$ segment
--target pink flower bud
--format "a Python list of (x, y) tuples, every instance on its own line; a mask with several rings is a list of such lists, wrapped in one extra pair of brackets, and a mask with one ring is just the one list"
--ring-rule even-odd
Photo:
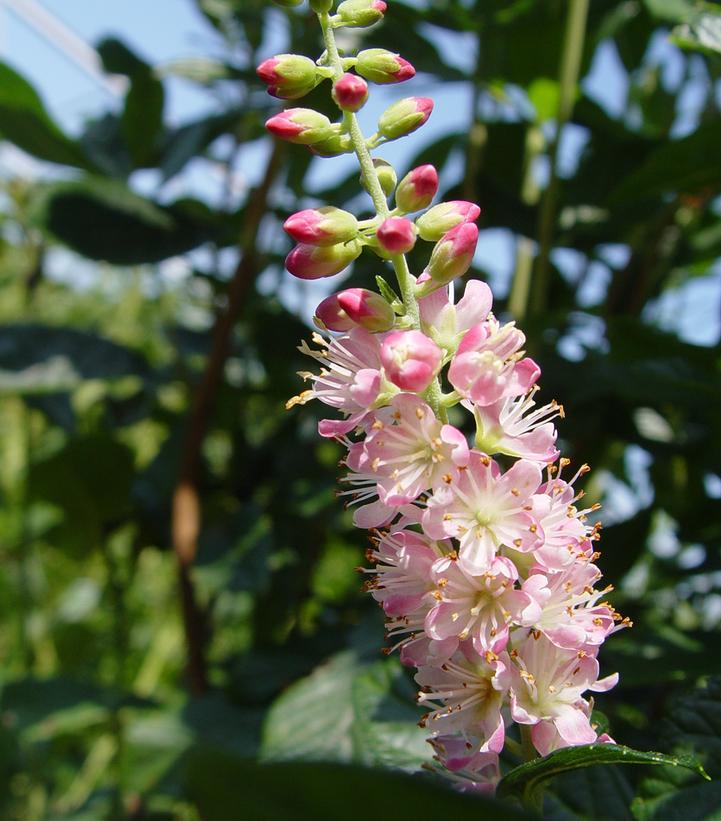
[(283, 99), (296, 99), (303, 96), (312, 90), (317, 84), (320, 78), (318, 74), (316, 64), (310, 59), (303, 56), (291, 54), (281, 54), (264, 61), (257, 67), (256, 72), (260, 78), (268, 87), (268, 91), (271, 95)]
[(351, 288), (339, 292), (336, 296), (339, 306), (354, 323), (373, 333), (390, 330), (394, 325), (395, 313), (391, 307), (381, 295), (364, 288)]
[(387, 378), (394, 384), (403, 390), (421, 392), (427, 388), (440, 367), (442, 356), (440, 349), (427, 337), (418, 330), (390, 332), (385, 338), (381, 346), (380, 356)]
[(325, 116), (311, 109), (299, 108), (290, 108), (270, 118), (266, 123), (266, 129), (276, 137), (295, 143), (306, 145), (319, 142), (329, 137), (334, 133), (330, 120)]
[(462, 223), (475, 221), (480, 214), (480, 209), (476, 204), (465, 201), (452, 201), (438, 204), (416, 220), (419, 235), (426, 241), (439, 241), (449, 230)]
[(355, 241), (328, 246), (319, 246), (304, 244), (300, 244), (294, 247), (286, 258), (285, 264), (288, 271), (295, 276), (301, 279), (315, 279), (333, 276), (341, 271), (360, 255), (362, 248), (362, 243)]
[(401, 100), (393, 104), (382, 113), (378, 123), (378, 132), (387, 139), (394, 139), (405, 136), (422, 126), (429, 118), (433, 108), (433, 102), (430, 98), (410, 97)]
[(425, 271), (431, 279), (422, 283), (417, 292), (417, 296), (424, 296), (439, 287), (466, 273), (471, 264), (478, 239), (478, 228), (473, 222), (459, 224), (447, 233), (435, 246)]
[(363, 27), (371, 25), (381, 19), (387, 8), (387, 4), (382, 0), (345, 0), (337, 7), (337, 16), (342, 25), (349, 27)]
[(332, 93), (333, 98), (341, 110), (345, 111), (356, 112), (364, 105), (368, 97), (368, 87), (366, 82), (362, 78), (350, 73), (346, 73), (334, 83)]
[(352, 240), (358, 235), (358, 225), (355, 216), (347, 212), (332, 206), (326, 206), (316, 209), (306, 209), (291, 215), (284, 223), (283, 228), (296, 242), (320, 246), (328, 246)]
[(415, 227), (411, 221), (407, 219), (398, 217), (389, 217), (377, 229), (376, 236), (380, 244), (381, 248), (391, 254), (401, 254), (406, 253), (412, 249), (415, 244), (415, 238), (416, 232)]
[(334, 331), (347, 331), (354, 327), (356, 323), (351, 319), (339, 303), (338, 298), (338, 294), (332, 294), (320, 302), (316, 309), (314, 319), (315, 323), (323, 329)]
[(361, 50), (357, 56), (356, 71), (367, 80), (380, 84), (398, 83), (412, 78), (415, 74), (415, 69), (407, 60), (387, 50), (379, 48)]
[(396, 207), (405, 212), (413, 212), (427, 208), (430, 204), (438, 189), (438, 174), (433, 165), (424, 165), (413, 169), (402, 179), (396, 191)]

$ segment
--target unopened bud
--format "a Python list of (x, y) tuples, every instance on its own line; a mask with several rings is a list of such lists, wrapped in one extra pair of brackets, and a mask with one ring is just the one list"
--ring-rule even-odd
[(435, 245), (425, 272), (431, 277), (416, 288), (416, 296), (423, 296), (461, 276), (466, 273), (471, 264), (478, 240), (478, 228), (473, 222), (465, 222), (452, 229)]
[(420, 237), (427, 241), (439, 241), (449, 230), (462, 223), (475, 221), (480, 214), (480, 209), (476, 204), (466, 201), (451, 201), (437, 204), (415, 221)]
[(413, 169), (402, 179), (397, 188), (395, 197), (396, 205), (400, 210), (407, 213), (421, 210), (429, 206), (438, 189), (438, 174), (433, 165), (424, 165)]
[(271, 95), (281, 99), (296, 99), (305, 95), (315, 88), (320, 78), (318, 73), (316, 64), (310, 59), (301, 55), (289, 54), (283, 54), (267, 59), (257, 67), (256, 72), (260, 78), (268, 87), (268, 91)]
[(382, 249), (391, 254), (401, 254), (406, 253), (412, 249), (415, 244), (416, 236), (416, 231), (415, 227), (411, 221), (407, 219), (399, 217), (390, 217), (383, 221), (377, 230), (376, 236)]
[(266, 127), (274, 136), (294, 143), (306, 145), (319, 142), (332, 136), (333, 130), (330, 120), (324, 115), (311, 109), (299, 108), (287, 109), (272, 117), (266, 123)]
[(334, 83), (332, 91), (333, 99), (342, 111), (356, 112), (362, 108), (368, 97), (368, 87), (366, 82), (362, 78), (350, 73), (346, 73)]
[(310, 6), (313, 11), (317, 13), (326, 13), (330, 11), (333, 5), (334, 0), (310, 0)]
[(382, 113), (378, 123), (378, 132), (387, 139), (394, 139), (405, 136), (422, 126), (429, 118), (433, 108), (433, 102), (430, 98), (410, 97), (401, 100), (393, 104)]
[(319, 246), (329, 246), (343, 243), (356, 238), (358, 231), (358, 224), (355, 216), (347, 211), (331, 206), (325, 206), (317, 209), (306, 209), (295, 213), (286, 219), (283, 228), (296, 242)]
[(384, 0), (345, 0), (337, 7), (337, 17), (342, 25), (350, 27), (363, 27), (371, 25), (382, 18), (387, 6)]
[(338, 294), (332, 294), (320, 302), (316, 309), (313, 319), (314, 323), (323, 330), (338, 331), (347, 331), (356, 326), (356, 324), (347, 314), (338, 301)]
[(395, 316), (394, 311), (382, 296), (372, 291), (362, 288), (350, 288), (330, 296), (321, 302), (316, 311), (316, 317), (328, 330), (341, 331), (348, 330), (355, 325), (360, 326), (373, 333), (387, 331), (393, 327)]
[(440, 368), (442, 354), (437, 345), (419, 330), (390, 332), (385, 338), (381, 346), (380, 356), (387, 378), (401, 390), (421, 392), (427, 388)]
[(320, 246), (305, 244), (300, 244), (293, 248), (286, 258), (285, 264), (288, 271), (298, 278), (308, 280), (332, 276), (340, 272), (359, 256), (362, 250), (362, 244), (356, 240), (346, 243), (341, 243), (329, 246)]
[(357, 56), (356, 71), (367, 80), (380, 84), (398, 83), (412, 78), (415, 74), (415, 69), (410, 63), (399, 55), (382, 48), (373, 48), (360, 51)]
[[(374, 158), (373, 163), (383, 193), (388, 197), (392, 194), (395, 189), (397, 181), (397, 175), (392, 165), (383, 159), (378, 158)], [(363, 176), (361, 176), (361, 184), (365, 190), (370, 193)]]
[(299, 6), (304, 0), (273, 0), (274, 4), (284, 8), (291, 8)]

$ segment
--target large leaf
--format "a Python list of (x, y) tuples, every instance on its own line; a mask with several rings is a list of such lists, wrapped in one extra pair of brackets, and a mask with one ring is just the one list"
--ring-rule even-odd
[(715, 121), (701, 126), (688, 136), (668, 142), (649, 155), (639, 168), (623, 179), (610, 196), (609, 203), (613, 205), (635, 202), (668, 193), (693, 193), (708, 186), (717, 187), (721, 181), (721, 157), (717, 148), (721, 141), (721, 123)]
[(92, 165), (79, 145), (67, 136), (49, 115), (36, 91), (23, 77), (6, 64), (0, 62), (0, 137), (12, 142), (32, 156), (45, 161), (87, 169), (92, 169)]
[(264, 759), (280, 760), (297, 758), (351, 762), (388, 766), (414, 770), (430, 759), (430, 749), (425, 742), (426, 734), (416, 725), (420, 714), (414, 707), (413, 689), (408, 683), (398, 662), (394, 659), (363, 666), (352, 652), (348, 651), (338, 655), (292, 686), (276, 700), (269, 712), (265, 723), (262, 751)]
[(128, 447), (106, 436), (97, 434), (71, 440), (60, 450), (47, 458), (33, 464), (30, 473), (29, 483), (32, 499), (50, 503), (59, 509), (62, 518), (47, 537), (55, 547), (76, 554), (100, 548), (107, 529), (130, 511), (130, 493), (133, 474), (133, 455)]
[(81, 180), (51, 184), (45, 188), (35, 205), (34, 219), (46, 230), (75, 250), (91, 259), (104, 260), (121, 266), (155, 262), (191, 250), (212, 237), (213, 232), (205, 214), (198, 210), (179, 206), (161, 206), (133, 192), (121, 182), (97, 177), (87, 177)]
[(689, 756), (672, 756), (656, 752), (640, 751), (616, 744), (591, 744), (557, 750), (544, 757), (524, 763), (509, 772), (499, 783), (497, 794), (502, 797), (514, 795), (523, 798), (525, 803), (533, 805), (538, 804), (543, 789), (547, 781), (564, 772), (600, 764), (642, 764), (665, 765), (687, 768), (706, 778), (709, 778), (696, 758)]
[(68, 328), (57, 328), (31, 323), (4, 326), (0, 331), (0, 396), (12, 394), (34, 395), (63, 392), (73, 389), (84, 379), (110, 379), (132, 374), (144, 376), (148, 374), (148, 365), (140, 355), (95, 334)]
[(370, 818), (388, 818), (397, 821), (416, 821), (427, 818), (451, 818), (456, 821), (512, 821), (533, 817), (489, 798), (459, 795), (423, 779), (392, 772), (331, 764), (290, 762), (263, 765), (204, 749), (195, 749), (186, 759), (184, 782), (189, 797), (197, 807), (202, 817), (219, 821), (242, 818), (246, 821), (330, 821), (337, 818), (346, 821), (366, 821)]

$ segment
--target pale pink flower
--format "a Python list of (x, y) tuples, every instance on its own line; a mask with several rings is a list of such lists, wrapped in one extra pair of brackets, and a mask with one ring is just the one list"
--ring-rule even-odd
[(590, 470), (587, 465), (582, 465), (572, 479), (568, 483), (559, 476), (563, 467), (568, 464), (568, 460), (560, 459), (561, 471), (542, 486), (533, 498), (533, 512), (544, 532), (544, 542), (534, 550), (534, 557), (541, 566), (550, 571), (561, 570), (577, 561), (590, 557), (593, 552), (592, 544), (598, 537), (598, 525), (591, 526), (587, 525), (587, 514), (598, 509), (598, 504), (586, 509), (579, 509), (573, 504), (583, 497), (583, 491), (578, 492), (572, 487), (577, 478)]
[(459, 394), (479, 405), (490, 405), (503, 398), (519, 396), (527, 393), (535, 383), (540, 375), (540, 370), (532, 359), (523, 357), (521, 349), (526, 337), (511, 322), (501, 326), (492, 315), (487, 321), (475, 326), (466, 332), (457, 350), (448, 372), (448, 378)]
[(419, 702), (434, 708), (421, 720), (421, 726), (428, 726), (434, 736), (455, 733), (477, 736), (480, 740), (479, 752), (500, 752), (504, 746), (505, 730), (501, 709), (510, 682), (508, 669), (510, 662), (506, 652), (498, 656), (490, 652), (481, 657), (466, 643), (450, 659), (439, 667), (421, 667), (414, 678), (422, 689), (418, 697)]
[(429, 500), (423, 518), (424, 531), (433, 538), (454, 537), (460, 541), (459, 561), (462, 568), (471, 574), (482, 574), (488, 569), (499, 550), (504, 545), (526, 553), (542, 542), (544, 533), (531, 513), (531, 497), (540, 484), (541, 472), (537, 464), (520, 459), (503, 475), (496, 463), (484, 454), (472, 450), (468, 467), (462, 470), (457, 480), (436, 489)]
[[(439, 288), (429, 295), (418, 300), (423, 331), (442, 349), (451, 354), (456, 351), (464, 333), (472, 327), (482, 323), (488, 318), (492, 304), (492, 296), (489, 286), (478, 280), (469, 280), (466, 285), (463, 297), (454, 305), (449, 298), (449, 287)], [(423, 281), (423, 275), (418, 279), (419, 284)]]
[(311, 349), (303, 340), (299, 350), (322, 364), (320, 374), (301, 372), (303, 378), (312, 380), (312, 388), (291, 399), (287, 404), (287, 408), (316, 399), (349, 415), (345, 420), (323, 420), (319, 425), (320, 435), (326, 437), (334, 437), (348, 433), (361, 423), (377, 400), (383, 384), (380, 359), (380, 345), (376, 336), (361, 328), (354, 328), (347, 334), (328, 341), (318, 333), (313, 333), (313, 341), (320, 346), (320, 350)]
[(456, 637), (460, 642), (470, 638), (475, 649), (480, 655), (489, 650), (498, 653), (505, 649), (508, 642), (510, 624), (531, 625), (537, 622), (541, 615), (541, 609), (537, 601), (524, 590), (515, 589), (514, 585), (518, 578), (518, 571), (509, 559), (497, 556), (493, 560), (488, 570), (480, 575), (470, 575), (460, 567), (455, 553), (436, 559), (431, 570), (431, 577), (437, 587), (434, 594), (436, 601), (425, 619), (425, 631), (430, 638), (441, 640)]
[(450, 482), (458, 472), (458, 468), (467, 464), (469, 455), (468, 445), (462, 433), (452, 426), (441, 424), (428, 405), (415, 395), (402, 393), (392, 399), (389, 407), (376, 410), (375, 418), (365, 442), (363, 455), (359, 461), (359, 468), (377, 475), (379, 498), (384, 504), (394, 506), (406, 504), (413, 501), (423, 492), (443, 482)]
[(538, 389), (536, 385), (526, 396), (504, 398), (490, 405), (477, 405), (469, 403), (465, 406), (474, 413), (476, 424), (476, 448), (490, 454), (501, 453), (507, 455), (539, 462), (546, 464), (553, 462), (558, 458), (559, 452), (555, 446), (557, 432), (551, 420), (564, 413), (562, 407), (554, 401), (533, 411), (535, 404), (533, 397)]
[(385, 336), (381, 347), (380, 356), (387, 378), (394, 384), (404, 391), (421, 392), (427, 388), (435, 376), (441, 364), (442, 354), (437, 345), (420, 331), (392, 331)]
[(524, 587), (540, 606), (540, 611), (531, 626), (542, 633), (557, 646), (577, 650), (600, 645), (610, 633), (617, 629), (616, 622), (622, 619), (608, 602), (598, 602), (614, 588), (610, 586), (597, 590), (592, 587), (601, 577), (601, 571), (594, 565), (581, 559), (560, 572), (550, 573), (538, 565), (532, 569)]
[(590, 724), (588, 703), (581, 697), (586, 690), (605, 691), (614, 686), (618, 678), (617, 674), (598, 680), (599, 667), (596, 658), (583, 650), (559, 648), (543, 635), (529, 632), (525, 639), (514, 643), (511, 670), (511, 715), (516, 722), (533, 726), (531, 735), (535, 748), (543, 755), (558, 747), (590, 743), (596, 740), (597, 734)]
[(431, 566), (444, 552), (438, 543), (420, 534), (407, 530), (397, 530), (391, 533), (386, 533), (378, 538), (376, 547), (367, 551), (367, 558), (377, 565), (368, 572), (373, 572), (373, 577), (366, 585), (375, 600), (379, 602), (387, 615), (395, 618), (408, 615), (424, 605), (424, 601), (430, 600), (435, 584), (431, 576)]
[(454, 787), (458, 792), (485, 795), (493, 795), (501, 776), (498, 754), (490, 752), (477, 752), (481, 742), (476, 737), (458, 736), (439, 736), (429, 740), (435, 752), (434, 759), (447, 770)]

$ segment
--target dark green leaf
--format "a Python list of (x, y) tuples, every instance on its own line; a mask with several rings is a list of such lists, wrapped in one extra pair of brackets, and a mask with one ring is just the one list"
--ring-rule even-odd
[(341, 818), (345, 821), (366, 821), (370, 818), (392, 818), (396, 821), (416, 821), (423, 818), (451, 818), (455, 821), (512, 821), (533, 817), (491, 799), (459, 795), (423, 779), (386, 771), (330, 764), (284, 763), (261, 765), (201, 748), (191, 751), (185, 762), (184, 780), (188, 794), (204, 818), (223, 821), (241, 817), (246, 821), (329, 821)]
[(135, 193), (118, 181), (95, 177), (88, 177), (80, 181), (51, 184), (45, 188), (35, 206), (34, 216), (37, 223), (52, 234), (78, 252), (93, 259), (105, 260), (120, 265), (131, 265), (158, 261), (190, 250), (213, 236), (210, 227), (187, 207), (173, 206), (161, 206)]
[(148, 69), (137, 73), (133, 77), (125, 101), (125, 105), (122, 117), (122, 129), (131, 156), (136, 167), (142, 167), (152, 164), (163, 125), (164, 92), (162, 82)]
[(0, 331), (0, 395), (15, 394), (33, 395), (68, 391), (75, 387), (84, 379), (110, 379), (131, 374), (144, 375), (148, 374), (148, 366), (141, 356), (97, 335), (68, 328), (57, 328), (28, 323), (15, 325), (5, 325)]
[(665, 765), (690, 769), (703, 777), (708, 778), (697, 759), (689, 756), (671, 756), (660, 753), (640, 751), (614, 744), (591, 744), (581, 746), (559, 749), (544, 757), (520, 765), (506, 775), (499, 784), (497, 794), (501, 797), (515, 795), (521, 797), (532, 804), (536, 803), (546, 782), (558, 775), (567, 771), (599, 764), (642, 764)]
[(70, 139), (51, 118), (35, 90), (25, 79), (6, 64), (0, 62), (0, 136), (16, 145), (36, 158), (50, 162), (92, 170), (92, 166), (79, 144)]

